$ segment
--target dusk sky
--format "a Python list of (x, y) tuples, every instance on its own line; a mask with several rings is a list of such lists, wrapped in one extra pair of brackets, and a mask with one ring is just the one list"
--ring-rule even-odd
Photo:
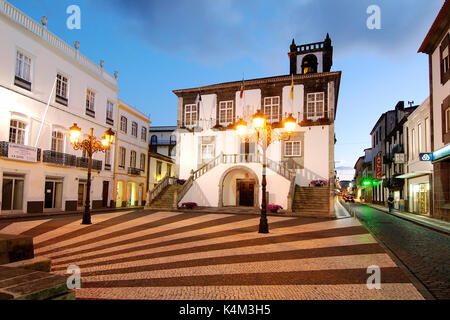
[[(289, 74), (288, 50), (293, 37), (298, 44), (323, 41), (328, 31), (334, 50), (332, 71), (343, 71), (337, 112), (335, 161), (341, 180), (353, 178), (353, 167), (356, 161), (371, 144), (370, 132), (381, 114), (394, 107), (399, 100), (421, 103), (429, 96), (427, 55), (416, 53), (420, 45), (444, 1), (440, 0), (281, 0), (175, 0), (171, 1), (127, 0), (7, 0), (38, 22), (44, 15), (48, 17), (48, 29), (71, 45), (76, 41), (80, 41), (80, 51), (94, 62), (105, 61), (105, 69), (112, 74), (115, 70), (119, 71), (120, 98), (151, 116), (152, 125), (176, 125), (177, 98), (171, 90), (231, 81), (241, 81), (243, 72), (247, 79)], [(81, 8), (81, 30), (68, 30), (66, 8), (74, 4)], [(366, 25), (368, 7), (375, 4), (381, 8), (381, 30), (369, 30)]]

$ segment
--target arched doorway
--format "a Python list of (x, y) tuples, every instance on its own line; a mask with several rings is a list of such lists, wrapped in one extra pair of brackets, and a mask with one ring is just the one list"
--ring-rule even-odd
[(218, 206), (221, 207), (229, 206), (238, 207), (240, 206), (245, 207), (252, 207), (259, 208), (259, 188), (260, 186), (258, 177), (253, 170), (245, 166), (234, 166), (223, 173), (220, 179), (219, 186), (219, 201)]

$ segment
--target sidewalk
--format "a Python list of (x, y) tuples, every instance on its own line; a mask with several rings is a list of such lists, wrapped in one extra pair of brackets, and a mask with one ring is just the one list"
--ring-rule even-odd
[[(426, 216), (411, 213), (397, 210), (393, 209), (390, 214), (398, 217), (424, 226), (450, 235), (450, 222), (445, 222), (447, 221), (440, 220)], [(379, 205), (368, 203), (364, 203), (360, 202), (360, 204), (388, 213), (390, 212), (386, 207)]]
[[(0, 220), (19, 219), (28, 219), (45, 218), (60, 217), (76, 215), (82, 215), (84, 211), (57, 211), (53, 212), (33, 213), (6, 214), (0, 214)], [(90, 209), (92, 215), (95, 214), (108, 213), (120, 211), (132, 210), (136, 211), (137, 210), (143, 210), (144, 208), (142, 205), (137, 207), (130, 207), (112, 208)]]

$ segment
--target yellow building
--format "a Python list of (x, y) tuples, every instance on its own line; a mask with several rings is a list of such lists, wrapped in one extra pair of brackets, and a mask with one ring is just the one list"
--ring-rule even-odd
[(119, 100), (116, 124), (117, 128), (115, 152), (114, 185), (114, 201), (116, 207), (125, 207), (144, 206), (148, 187), (147, 180), (149, 133), (150, 120), (148, 116), (121, 100)]
[(149, 174), (148, 177), (148, 181), (149, 191), (151, 191), (158, 183), (160, 181), (169, 173), (169, 177), (174, 177), (176, 173), (174, 160), (167, 156), (152, 152), (148, 152), (149, 162), (149, 166), (148, 170)]

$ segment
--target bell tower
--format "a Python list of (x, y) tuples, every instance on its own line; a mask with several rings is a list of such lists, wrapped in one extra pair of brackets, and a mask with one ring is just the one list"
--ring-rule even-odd
[(332, 59), (333, 49), (328, 32), (325, 39), (323, 42), (321, 42), (299, 45), (297, 47), (293, 38), (290, 48), (290, 52), (288, 53), (290, 60), (290, 74), (306, 74), (315, 73), (330, 72), (332, 65)]

